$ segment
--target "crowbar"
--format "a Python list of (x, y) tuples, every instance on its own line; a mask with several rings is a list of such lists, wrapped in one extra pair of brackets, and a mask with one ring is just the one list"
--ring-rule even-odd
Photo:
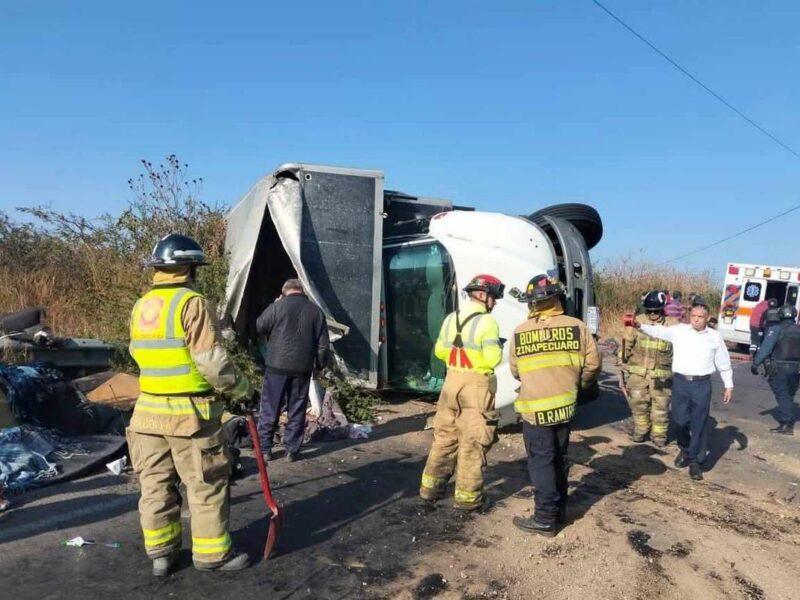
[(268, 560), (272, 554), (278, 538), (283, 526), (283, 515), (282, 508), (278, 505), (273, 496), (266, 466), (264, 459), (255, 421), (253, 414), (248, 414), (246, 418), (249, 434), (252, 440), (263, 493), (265, 502), (271, 513), (264, 551), (264, 560)]

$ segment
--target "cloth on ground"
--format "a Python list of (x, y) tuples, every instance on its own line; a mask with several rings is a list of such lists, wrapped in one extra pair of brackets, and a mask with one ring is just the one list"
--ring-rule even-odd
[(125, 445), (125, 438), (118, 436), (91, 435), (68, 438), (61, 436), (55, 431), (28, 425), (24, 425), (0, 430), (0, 486), (4, 486), (8, 492), (19, 492), (31, 487), (36, 487), (76, 477), (98, 466), (102, 466), (111, 457), (120, 453)]

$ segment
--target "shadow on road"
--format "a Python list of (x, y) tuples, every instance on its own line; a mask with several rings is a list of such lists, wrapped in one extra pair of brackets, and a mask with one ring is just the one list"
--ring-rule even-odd
[(717, 463), (728, 451), (735, 442), (737, 445), (737, 452), (746, 449), (748, 445), (748, 437), (736, 427), (731, 425), (721, 428), (720, 429), (718, 420), (711, 415), (707, 424), (708, 430), (707, 453), (706, 458), (703, 464), (703, 469), (708, 472), (715, 467)]
[(570, 457), (573, 463), (580, 463), (592, 470), (584, 475), (570, 495), (568, 513), (570, 520), (580, 519), (590, 510), (592, 506), (606, 496), (628, 488), (642, 477), (663, 474), (667, 470), (662, 461), (655, 458), (666, 454), (648, 444), (637, 444), (624, 447), (620, 454), (607, 454), (596, 458), (592, 458), (597, 452), (594, 446), (612, 441), (608, 438), (599, 436), (589, 436), (570, 444)]

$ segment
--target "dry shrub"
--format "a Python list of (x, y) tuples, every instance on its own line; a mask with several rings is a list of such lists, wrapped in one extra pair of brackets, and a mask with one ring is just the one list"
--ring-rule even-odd
[(716, 313), (720, 303), (721, 284), (717, 284), (714, 274), (710, 271), (698, 272), (685, 272), (671, 266), (654, 264), (635, 260), (628, 257), (597, 266), (595, 271), (596, 301), (602, 313), (601, 337), (621, 339), (623, 327), (622, 315), (627, 311), (634, 311), (639, 304), (642, 295), (652, 290), (682, 291), (684, 304), (688, 303), (688, 297), (692, 292), (701, 296), (711, 305), (712, 315)]
[(212, 265), (199, 270), (199, 286), (212, 302), (220, 302), (224, 297), (227, 268), (227, 258), (224, 251), (225, 227), (225, 207), (207, 205), (196, 198), (203, 180), (187, 178), (187, 166), (171, 154), (161, 166), (142, 160), (143, 172), (128, 182), (134, 197), (120, 216), (106, 214), (96, 219), (87, 219), (79, 215), (58, 212), (46, 207), (17, 209), (27, 215), (28, 222), (18, 222), (0, 212), (0, 315), (38, 305), (47, 309), (49, 323), (57, 335), (100, 338), (108, 341), (124, 343), (128, 338), (128, 319), (134, 302), (148, 286), (151, 273), (142, 267), (158, 239), (169, 233), (181, 233), (194, 237), (203, 247)]

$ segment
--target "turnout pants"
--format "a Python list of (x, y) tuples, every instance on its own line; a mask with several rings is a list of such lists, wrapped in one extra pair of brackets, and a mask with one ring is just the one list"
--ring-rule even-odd
[(795, 417), (794, 397), (798, 389), (798, 384), (800, 381), (800, 376), (796, 371), (790, 372), (778, 370), (769, 377), (769, 383), (778, 404), (776, 417), (779, 423), (783, 424), (794, 425)]
[(472, 372), (448, 371), (437, 405), (437, 411), (433, 419), (434, 439), (423, 473), (420, 491), (420, 496), (431, 501), (444, 496), (446, 485), (455, 471), (455, 503), (457, 507), (468, 509), (480, 505), (483, 500), (483, 468), (486, 464), (486, 454), (494, 441), (497, 424), (497, 415), (495, 408), (496, 379), (494, 375), (485, 375)]
[(283, 445), (287, 453), (296, 453), (300, 450), (303, 440), (310, 382), (310, 374), (300, 377), (278, 374), (266, 372), (262, 388), (258, 429), (259, 436), (262, 447), (265, 451), (273, 446), (273, 441), (281, 413), (286, 409), (288, 418), (284, 431)]
[(528, 458), (528, 467), (530, 480), (534, 489), (535, 519), (542, 524), (555, 524), (560, 513), (566, 510), (568, 490), (568, 474), (569, 466), (567, 455), (571, 425), (569, 422), (551, 426), (537, 426), (523, 420), (523, 438)]
[(672, 418), (676, 426), (677, 444), (687, 455), (690, 463), (700, 464), (704, 461), (706, 453), (707, 423), (710, 410), (712, 387), (710, 378), (690, 381), (679, 374), (675, 374), (673, 379), (672, 398)]
[(228, 529), (229, 519), (229, 487), (230, 461), (222, 436), (219, 421), (201, 430), (191, 437), (183, 437), (145, 434), (128, 430), (127, 436), (134, 469), (138, 475), (141, 489), (139, 509), (146, 553), (153, 560), (180, 549), (182, 542), (181, 511), (182, 500), (178, 489), (179, 480), (185, 484), (191, 517), (193, 562), (214, 565), (225, 561), (233, 551)]
[(629, 392), (629, 403), (634, 421), (634, 434), (644, 436), (650, 433), (653, 441), (661, 441), (666, 442), (668, 429), (671, 391), (671, 378), (658, 378), (649, 373), (645, 375), (628, 374), (627, 385)]

